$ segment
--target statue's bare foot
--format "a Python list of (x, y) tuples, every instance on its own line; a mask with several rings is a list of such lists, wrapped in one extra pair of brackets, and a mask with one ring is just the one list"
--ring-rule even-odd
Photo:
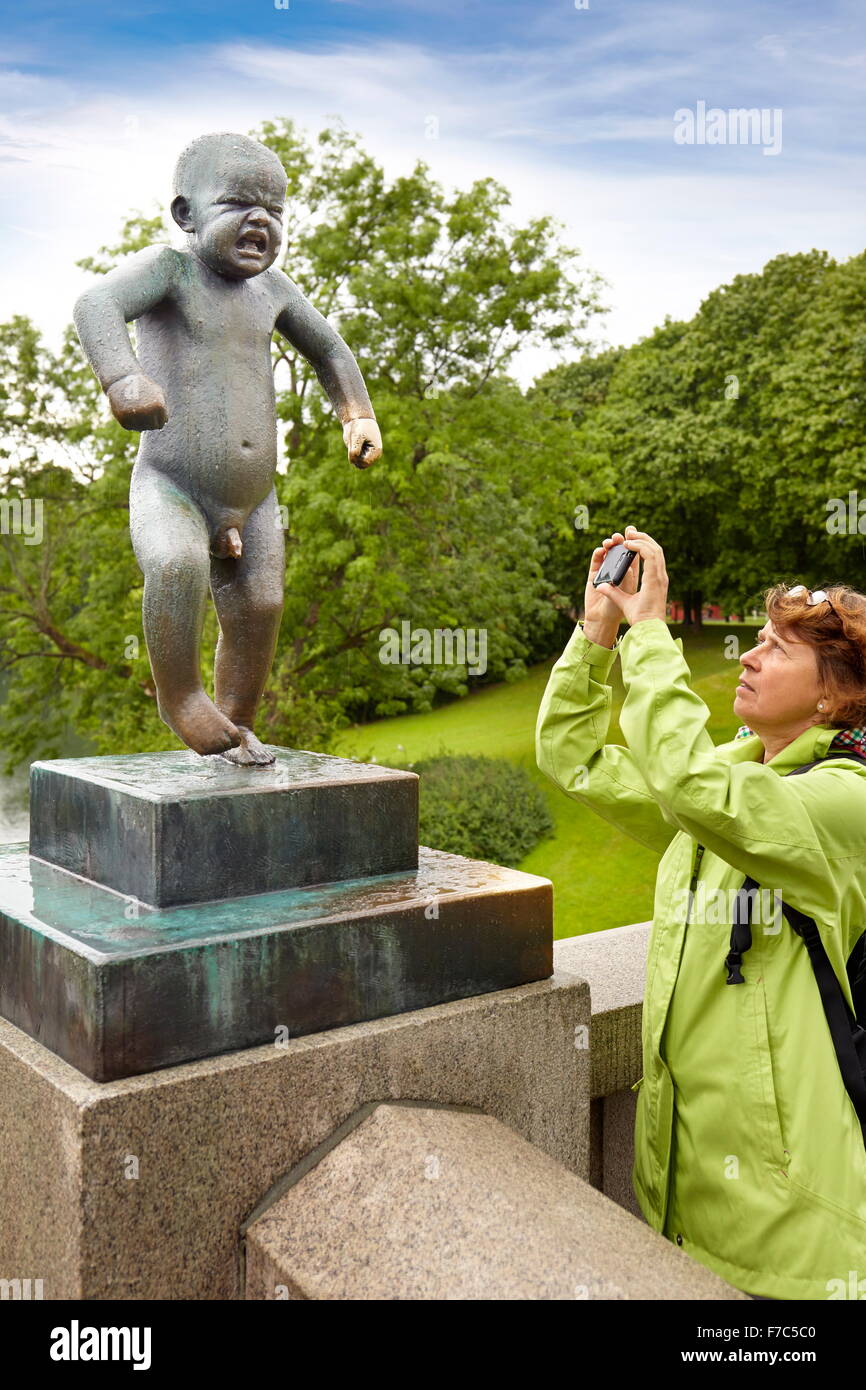
[(263, 745), (251, 730), (243, 726), (237, 725), (240, 736), (240, 742), (238, 746), (222, 754), (223, 758), (227, 761), (240, 766), (269, 766), (276, 761), (275, 754)]
[(222, 753), (238, 745), (241, 739), (241, 732), (228, 718), (219, 711), (203, 690), (181, 698), (170, 704), (160, 701), (160, 715), (163, 720), (189, 748), (203, 756)]

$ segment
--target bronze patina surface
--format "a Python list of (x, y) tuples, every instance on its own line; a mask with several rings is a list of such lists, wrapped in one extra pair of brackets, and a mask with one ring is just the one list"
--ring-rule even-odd
[[(187, 248), (155, 245), (129, 256), (80, 296), (73, 313), (81, 344), (120, 424), (143, 433), (130, 487), (130, 528), (136, 557), (144, 576), (143, 625), (161, 717), (192, 750), (252, 766), (273, 762), (273, 751), (260, 743), (252, 729), (273, 658), (283, 605), (284, 536), (274, 488), (277, 459), (277, 429), (270, 340), (276, 329), (313, 367), (341, 423), (350, 461), (365, 469), (381, 455), (381, 437), (362, 376), (348, 344), (274, 263), (281, 248), (287, 176), (275, 152), (243, 134), (218, 133), (201, 136), (183, 151), (175, 169), (172, 216), (187, 237)], [(202, 684), (199, 651), (208, 587), (220, 622), (213, 701)], [(135, 320), (137, 355), (132, 350), (126, 323)]]
[(414, 773), (301, 750), (273, 749), (274, 762), (254, 772), (186, 751), (43, 761), (31, 765), (31, 854), (155, 907), (253, 894), (415, 868), (418, 861), (418, 776)]
[(26, 846), (1, 846), (0, 859), (0, 1014), (92, 1078), (106, 1081), (194, 1059), (364, 1021), (548, 978), (552, 973), (552, 887), (547, 879), (421, 847), (417, 870), (171, 909), (152, 910), (28, 855)]
[[(171, 211), (188, 240), (185, 250), (155, 245), (126, 258), (79, 297), (74, 314), (80, 341), (119, 422), (142, 435), (129, 491), (133, 548), (144, 577), (143, 623), (160, 715), (190, 751), (37, 762), (31, 769), (31, 846), (0, 847), (0, 1014), (92, 1078), (102, 1081), (543, 980), (553, 974), (552, 884), (546, 879), (418, 846), (418, 778), (415, 773), (262, 744), (253, 729), (274, 654), (283, 604), (284, 534), (274, 486), (278, 452), (271, 341), (275, 329), (311, 364), (339, 420), (351, 463), (364, 469), (381, 456), (381, 438), (362, 374), (346, 342), (274, 263), (280, 250), (287, 176), (275, 153), (245, 135), (218, 133), (195, 140), (178, 158)], [(219, 622), (212, 700), (201, 679), (200, 642), (209, 590)], [(135, 353), (126, 325), (136, 323)]]

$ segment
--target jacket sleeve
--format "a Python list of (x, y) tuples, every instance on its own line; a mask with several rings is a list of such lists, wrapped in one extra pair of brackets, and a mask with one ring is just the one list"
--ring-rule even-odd
[[(625, 635), (621, 649), (622, 672), (627, 691), (620, 716), (621, 727), (646, 784), (674, 822), (720, 858), (811, 917), (832, 937), (834, 923), (841, 921), (843, 900), (854, 892), (853, 918), (862, 925), (862, 881), (866, 835), (866, 776), (853, 763), (817, 768), (802, 776), (787, 777), (760, 761), (731, 762), (719, 756), (706, 728), (710, 710), (689, 687), (689, 669), (664, 620), (652, 619), (635, 624)], [(836, 944), (836, 960), (850, 945), (840, 940)]]
[(612, 692), (607, 678), (619, 648), (608, 649), (587, 639), (578, 623), (561, 657), (554, 664), (540, 705), (536, 725), (536, 758), (539, 769), (569, 796), (589, 806), (610, 823), (639, 842), (662, 854), (676, 831), (639, 772), (639, 767), (628, 748), (605, 743), (609, 727)]

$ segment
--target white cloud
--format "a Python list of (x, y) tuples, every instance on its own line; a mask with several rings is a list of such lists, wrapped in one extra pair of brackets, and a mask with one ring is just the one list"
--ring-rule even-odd
[[(688, 62), (676, 56), (655, 68), (649, 59), (592, 69), (608, 40), (589, 39), (582, 57), (577, 35), (554, 72), (548, 56), (506, 48), (481, 56), (428, 51), (414, 44), (366, 39), (362, 65), (355, 44), (308, 53), (281, 45), (228, 44), (179, 52), (172, 67), (142, 69), (136, 81), (97, 92), (48, 76), (24, 80), (0, 121), (0, 213), (3, 243), (0, 270), (1, 314), (28, 313), (57, 340), (86, 277), (73, 264), (113, 238), (127, 212), (168, 200), (173, 162), (186, 141), (208, 129), (250, 129), (264, 119), (289, 116), (313, 133), (339, 112), (393, 178), (423, 158), (443, 184), (463, 186), (490, 174), (512, 190), (514, 220), (549, 212), (566, 223), (565, 241), (581, 247), (587, 264), (610, 280), (611, 318), (596, 330), (613, 342), (633, 342), (669, 315), (689, 318), (708, 291), (738, 272), (757, 271), (774, 254), (819, 246), (842, 258), (862, 249), (864, 214), (860, 164), (830, 143), (827, 151), (797, 144), (795, 132), (829, 120), (829, 112), (786, 111), (786, 144), (778, 160), (761, 160), (759, 149), (681, 148), (672, 154), (673, 111), (678, 103), (636, 95), (652, 80), (683, 85), (685, 102), (694, 100)], [(524, 359), (522, 377), (554, 360), (535, 353)], [(424, 138), (430, 115), (439, 118), (439, 138)], [(14, 89), (22, 74), (6, 74)], [(757, 59), (776, 66), (772, 53)]]

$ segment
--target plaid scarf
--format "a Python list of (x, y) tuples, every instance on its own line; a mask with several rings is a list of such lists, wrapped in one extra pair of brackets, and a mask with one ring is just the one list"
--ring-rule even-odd
[[(849, 747), (866, 759), (866, 728), (859, 727), (839, 730), (829, 747)], [(748, 725), (741, 725), (734, 738), (741, 738), (753, 736), (754, 732)]]

